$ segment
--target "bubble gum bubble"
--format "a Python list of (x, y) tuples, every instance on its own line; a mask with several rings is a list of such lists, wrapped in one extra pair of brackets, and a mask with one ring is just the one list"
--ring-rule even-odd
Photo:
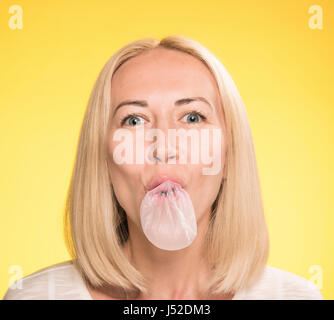
[(197, 233), (197, 225), (195, 213), (191, 199), (187, 192), (177, 183), (167, 180), (152, 190), (148, 191), (142, 201), (140, 209), (140, 218), (143, 231), (148, 240), (157, 247), (164, 250), (180, 250), (190, 245), (196, 237)]

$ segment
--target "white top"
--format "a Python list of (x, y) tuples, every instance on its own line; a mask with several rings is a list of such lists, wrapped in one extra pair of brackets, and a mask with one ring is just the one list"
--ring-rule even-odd
[[(18, 282), (14, 283), (7, 291), (3, 299), (6, 300), (93, 300), (83, 280), (75, 267), (70, 260), (39, 270), (32, 274), (21, 279), (21, 288)], [(323, 298), (318, 288), (310, 281), (297, 275), (267, 265), (260, 279), (251, 288), (236, 293), (232, 300), (292, 300), (296, 299), (301, 300), (322, 300)]]

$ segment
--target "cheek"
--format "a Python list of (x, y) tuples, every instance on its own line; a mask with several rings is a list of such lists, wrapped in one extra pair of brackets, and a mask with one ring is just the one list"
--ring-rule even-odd
[(197, 219), (199, 219), (210, 212), (211, 207), (215, 200), (218, 194), (222, 180), (222, 175), (214, 175), (209, 176), (199, 175), (192, 175), (193, 177), (192, 182), (190, 186), (187, 191), (191, 197), (196, 214)]
[(210, 139), (206, 142), (201, 142), (200, 148), (204, 154), (204, 161), (197, 165), (193, 164), (188, 167), (191, 177), (191, 182), (188, 191), (192, 199), (198, 220), (204, 215), (210, 211), (211, 207), (217, 196), (221, 185), (224, 173), (225, 157), (227, 148), (225, 136), (223, 131), (219, 127), (214, 134), (214, 130), (210, 130)]
[(127, 214), (131, 214), (134, 210), (135, 206), (135, 199), (132, 199), (133, 192), (133, 188), (131, 184), (127, 182), (132, 173), (128, 169), (126, 165), (119, 166), (113, 164), (110, 169), (112, 179), (111, 179), (114, 191), (117, 199), (120, 204)]
[[(136, 164), (136, 156), (137, 142), (135, 133), (131, 130), (121, 129), (116, 129), (111, 131), (108, 136), (108, 160), (109, 164), (113, 169), (113, 171), (118, 170), (125, 176), (131, 176), (139, 171), (142, 166), (142, 163)], [(138, 148), (141, 146), (141, 141), (139, 140)]]
[(118, 201), (125, 211), (127, 215), (131, 220), (136, 221), (137, 219), (138, 204), (141, 193), (137, 191), (141, 185), (140, 181), (141, 174), (143, 169), (143, 165), (132, 163), (128, 161), (124, 161), (127, 157), (131, 156), (132, 150), (131, 142), (129, 142), (128, 137), (123, 137), (120, 141), (116, 141), (110, 138), (108, 142), (108, 162), (111, 181)]
[[(197, 166), (195, 170), (198, 170), (201, 175), (206, 176), (216, 176), (221, 177), (222, 175), (225, 162), (226, 146), (226, 140), (224, 132), (222, 128), (214, 126), (199, 131), (200, 138), (198, 141), (198, 150), (194, 153), (197, 153), (199, 157), (199, 161)], [(189, 153), (188, 158), (188, 163), (192, 163)], [(189, 149), (189, 143), (188, 146)]]

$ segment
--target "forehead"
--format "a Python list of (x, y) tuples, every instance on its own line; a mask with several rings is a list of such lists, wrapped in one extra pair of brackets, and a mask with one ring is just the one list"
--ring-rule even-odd
[(113, 77), (111, 83), (111, 100), (113, 106), (121, 101), (129, 99), (142, 99), (151, 100), (152, 104), (155, 100), (160, 102), (163, 98), (167, 104), (181, 98), (196, 96), (202, 96), (206, 98), (216, 105), (218, 101), (218, 89), (214, 77), (206, 66), (199, 60), (189, 54), (174, 50), (162, 48), (157, 48), (146, 52), (125, 62), (116, 72)]

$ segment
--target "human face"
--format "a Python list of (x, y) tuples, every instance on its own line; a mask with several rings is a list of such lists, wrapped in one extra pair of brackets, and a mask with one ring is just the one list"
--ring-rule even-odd
[[(223, 109), (220, 102), (219, 93), (214, 77), (204, 64), (193, 56), (174, 50), (162, 48), (156, 48), (129, 60), (120, 67), (113, 76), (111, 83), (111, 107), (108, 128), (108, 157), (111, 180), (117, 198), (127, 215), (128, 222), (132, 223), (141, 230), (140, 219), (140, 205), (147, 191), (166, 178), (179, 182), (190, 196), (194, 207), (197, 223), (206, 215), (210, 214), (210, 208), (217, 196), (225, 171), (226, 140)], [(187, 163), (167, 163), (168, 152), (175, 155), (177, 161), (181, 150), (177, 146), (165, 142), (165, 157), (162, 162), (138, 164), (137, 162), (117, 164), (113, 156), (120, 141), (114, 141), (114, 133), (121, 128), (126, 129), (135, 136), (136, 130), (159, 129), (168, 136), (167, 129), (176, 129), (195, 130), (219, 128), (221, 133), (220, 145), (210, 145), (211, 156), (213, 148), (221, 148), (221, 170), (215, 174), (204, 175), (202, 169), (209, 165), (201, 163), (189, 163), (189, 157)], [(196, 101), (175, 105), (175, 101), (192, 97), (204, 97), (209, 104), (202, 101)], [(120, 103), (129, 100), (135, 100), (146, 101), (146, 106), (127, 104), (117, 108)], [(153, 142), (144, 140), (143, 144), (146, 151)], [(131, 112), (137, 115), (127, 118)], [(134, 143), (133, 147), (134, 153), (136, 148)], [(189, 140), (188, 151), (191, 146)]]

